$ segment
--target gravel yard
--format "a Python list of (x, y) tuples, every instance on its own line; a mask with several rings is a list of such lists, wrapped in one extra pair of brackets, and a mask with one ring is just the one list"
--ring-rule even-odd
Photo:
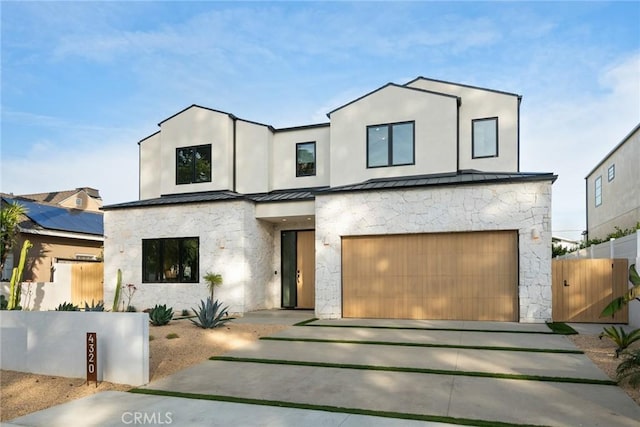
[[(236, 323), (230, 322), (226, 326), (211, 330), (200, 329), (187, 320), (174, 320), (170, 324), (159, 327), (150, 326), (150, 380), (156, 380), (189, 366), (202, 362), (215, 355), (219, 355), (265, 336), (273, 334), (290, 327), (283, 325)], [(132, 387), (125, 385), (102, 382), (96, 388), (95, 384), (86, 385), (85, 380), (38, 375), (9, 371), (0, 371), (1, 398), (0, 403), (0, 420), (4, 421), (98, 392), (110, 390), (126, 391)], [(614, 346), (608, 339), (599, 340), (597, 335), (575, 335), (568, 337), (598, 366), (613, 379), (619, 359), (613, 358)], [(640, 391), (625, 384), (621, 387), (640, 405)], [(177, 334), (177, 338), (166, 338), (171, 334)], [(640, 348), (640, 343), (636, 343), (632, 348)]]

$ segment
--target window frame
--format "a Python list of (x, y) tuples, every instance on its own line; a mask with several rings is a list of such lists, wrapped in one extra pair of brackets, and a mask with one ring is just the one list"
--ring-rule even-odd
[[(202, 144), (193, 146), (177, 147), (175, 153), (175, 181), (176, 185), (183, 185), (203, 183), (212, 182), (213, 171), (212, 144)], [(204, 180), (198, 180), (196, 171), (197, 169), (197, 161), (196, 154), (198, 149), (207, 148), (209, 157), (209, 170), (208, 179)], [(179, 166), (180, 152), (183, 150), (191, 150), (191, 163), (190, 180), (187, 182), (180, 182)]]
[[(495, 116), (496, 117), (488, 117), (484, 118), (472, 119), (472, 159), (495, 158), (499, 157), (499, 117)], [(476, 155), (476, 143), (475, 132), (476, 134), (475, 124), (481, 122), (486, 122), (489, 121), (495, 121), (495, 154), (491, 155)]]
[(594, 184), (594, 190), (595, 206), (598, 207), (602, 205), (602, 176), (600, 175), (595, 179)]
[[(142, 259), (141, 272), (142, 278), (141, 283), (199, 283), (200, 247), (200, 238), (195, 235), (190, 237), (181, 237), (159, 238), (142, 239), (141, 243), (142, 247)], [(169, 241), (175, 241), (178, 240), (178, 271), (175, 278), (166, 278), (164, 270), (165, 252), (165, 243)], [(145, 249), (148, 242), (156, 242), (160, 245), (158, 251), (159, 255), (155, 261), (160, 268), (160, 280), (149, 280), (149, 268), (146, 264), (148, 256)], [(195, 240), (197, 243), (197, 253), (195, 263), (195, 272), (191, 275), (193, 279), (184, 279), (184, 265), (186, 260), (185, 251), (185, 242)], [(153, 274), (158, 275), (157, 267)]]
[(615, 178), (615, 163), (609, 166), (607, 170), (608, 182), (610, 182), (614, 180)]
[[(317, 146), (316, 141), (309, 141), (305, 142), (296, 143), (296, 177), (301, 177), (316, 176), (317, 172), (317, 149), (316, 151)], [(301, 173), (300, 168), (301, 163), (299, 162), (299, 158), (298, 156), (300, 147), (305, 145), (309, 145), (309, 144), (313, 145), (313, 173)]]
[[(366, 161), (367, 169), (401, 166), (408, 166), (415, 165), (415, 120), (407, 121), (370, 125), (366, 126)], [(411, 162), (405, 163), (393, 163), (393, 127), (399, 125), (405, 125), (407, 124), (411, 124)], [(387, 163), (383, 165), (376, 165), (372, 166), (370, 163), (370, 135), (369, 130), (372, 128), (380, 128), (385, 126), (387, 129), (388, 140), (387, 153)]]

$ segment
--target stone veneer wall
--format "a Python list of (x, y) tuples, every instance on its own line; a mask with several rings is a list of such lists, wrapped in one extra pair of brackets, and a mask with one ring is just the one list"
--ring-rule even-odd
[(122, 269), (123, 284), (132, 283), (139, 287), (131, 302), (139, 311), (157, 304), (168, 304), (178, 313), (183, 309), (195, 307), (209, 295), (206, 283), (202, 280), (198, 283), (142, 283), (142, 239), (153, 238), (200, 237), (200, 251), (199, 272), (201, 277), (208, 271), (221, 273), (224, 283), (215, 290), (215, 297), (227, 305), (233, 314), (261, 308), (272, 308), (266, 304), (266, 283), (272, 280), (273, 271), (271, 271), (273, 240), (273, 225), (255, 219), (255, 208), (253, 203), (245, 201), (225, 201), (219, 202), (106, 210), (104, 218), (105, 234), (104, 254), (105, 260), (104, 278), (105, 290), (105, 306), (111, 307), (114, 295), (117, 270)]
[[(316, 315), (321, 318), (340, 318), (342, 314), (341, 285), (341, 236), (497, 230), (519, 230), (519, 298), (521, 322), (543, 322), (551, 319), (552, 307), (551, 294), (551, 181), (541, 182), (509, 183), (500, 184), (360, 192), (331, 193), (316, 196)], [(531, 231), (536, 230), (540, 237), (534, 239)]]

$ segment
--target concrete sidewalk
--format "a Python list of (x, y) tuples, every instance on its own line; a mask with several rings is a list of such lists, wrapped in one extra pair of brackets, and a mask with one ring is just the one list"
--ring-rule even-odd
[[(637, 426), (640, 419), (640, 407), (617, 386), (477, 377), (461, 375), (388, 371), (215, 360), (205, 362), (149, 384), (145, 388), (170, 393), (175, 392), (245, 399), (261, 404), (247, 404), (112, 392), (103, 393), (13, 420), (13, 425), (127, 425), (122, 417), (125, 412), (136, 412), (159, 418), (171, 412), (174, 425), (238, 425), (297, 426), (301, 425), (382, 426), (442, 426), (447, 424), (374, 417), (352, 413), (359, 410), (392, 412), (453, 419), (558, 426)], [(608, 378), (582, 354), (567, 354), (349, 343), (262, 340), (224, 355), (245, 358), (397, 367), (537, 375), (601, 380)], [(499, 331), (548, 332), (547, 326), (476, 322), (453, 322), (349, 320), (317, 322), (313, 324), (360, 326), (347, 328), (320, 326), (294, 327), (281, 332), (276, 337), (296, 340), (309, 339), (371, 341), (441, 345), (535, 348), (577, 350), (572, 342), (564, 336), (541, 333), (516, 333)], [(470, 330), (460, 331), (393, 329), (378, 329), (374, 326), (450, 328)], [(317, 406), (342, 408), (342, 413), (313, 410)], [(308, 405), (306, 409), (278, 407), (276, 401), (295, 406)], [(304, 319), (289, 319), (291, 325)], [(268, 322), (271, 314), (261, 313)], [(479, 332), (486, 329), (498, 332)]]

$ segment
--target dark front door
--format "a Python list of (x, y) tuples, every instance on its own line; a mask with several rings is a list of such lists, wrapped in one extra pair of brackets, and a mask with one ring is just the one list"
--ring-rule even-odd
[(282, 305), (283, 308), (301, 308), (310, 309), (314, 308), (315, 296), (315, 250), (314, 246), (315, 238), (313, 230), (297, 231), (292, 231), (288, 230), (281, 233), (281, 237)]

